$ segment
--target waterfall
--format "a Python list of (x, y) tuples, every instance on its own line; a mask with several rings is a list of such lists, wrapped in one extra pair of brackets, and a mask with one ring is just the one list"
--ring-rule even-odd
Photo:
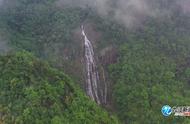
[(99, 104), (101, 103), (98, 92), (99, 91), (98, 86), (99, 80), (99, 76), (96, 63), (95, 61), (93, 48), (92, 44), (88, 39), (85, 33), (84, 28), (82, 25), (81, 29), (82, 27), (82, 34), (84, 37), (84, 42), (85, 56), (86, 72), (87, 73), (86, 76), (86, 92), (89, 97), (93, 100), (97, 102)]

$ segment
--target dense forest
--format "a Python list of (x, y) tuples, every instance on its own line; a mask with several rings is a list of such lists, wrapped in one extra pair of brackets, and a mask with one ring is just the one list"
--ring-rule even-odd
[[(188, 105), (190, 102), (189, 94), (190, 82), (190, 2), (187, 0), (180, 0), (184, 2), (165, 0), (145, 0), (133, 2), (128, 2), (109, 0), (108, 5), (102, 1), (103, 11), (98, 0), (96, 6), (89, 0), (85, 1), (53, 0), (0, 0), (0, 81), (0, 123), (5, 124), (92, 124), (117, 124), (121, 123), (128, 124), (190, 124), (190, 119), (183, 117), (173, 117), (175, 116), (164, 117), (161, 112), (162, 106), (166, 104), (173, 106), (181, 106)], [(81, 25), (84, 25), (88, 37), (92, 43), (97, 63), (97, 70), (99, 71), (101, 86), (107, 87), (108, 96), (106, 103), (99, 105), (89, 98), (85, 93), (85, 80), (84, 46), (81, 34)], [(147, 2), (150, 3), (151, 7), (140, 7)], [(132, 8), (124, 6), (132, 3)]]
[(84, 123), (89, 124), (93, 121), (94, 124), (105, 123), (114, 124), (119, 122), (115, 118), (110, 116), (103, 110), (94, 103), (89, 100), (84, 94), (72, 81), (68, 76), (61, 72), (57, 70), (52, 68), (45, 62), (39, 60), (29, 53), (25, 52), (18, 52), (17, 54), (5, 56), (0, 56), (0, 64), (1, 74), (0, 78), (1, 88), (1, 95), (0, 102), (1, 118), (0, 123), (13, 124), (13, 123), (24, 124), (28, 123), (35, 124), (43, 124), (48, 123), (57, 124), (70, 123), (75, 124)]

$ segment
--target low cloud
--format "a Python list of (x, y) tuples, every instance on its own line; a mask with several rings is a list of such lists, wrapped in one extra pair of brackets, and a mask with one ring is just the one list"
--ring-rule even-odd
[(75, 6), (84, 7), (90, 7), (97, 11), (101, 16), (110, 16), (121, 23), (126, 25), (126, 27), (132, 27), (136, 25), (141, 23), (144, 18), (149, 17), (161, 17), (166, 16), (172, 13), (173, 9), (178, 6), (180, 6), (181, 10), (185, 13), (189, 13), (190, 11), (190, 0), (59, 0), (59, 5)]
[(181, 0), (177, 2), (177, 3), (185, 14), (190, 14), (190, 0)]
[[(91, 8), (96, 11), (100, 15), (105, 17), (109, 16), (128, 27), (132, 27), (142, 23), (141, 22), (147, 17), (162, 17), (170, 15), (175, 9), (180, 8), (182, 12), (189, 14), (190, 12), (190, 0), (57, 0), (57, 6), (62, 7), (76, 7), (87, 8)], [(7, 0), (0, 0), (0, 6), (2, 2)]]
[(2, 5), (3, 1), (4, 0), (0, 0), (0, 7)]
[(0, 41), (0, 54), (6, 53), (6, 52), (10, 51), (10, 49), (7, 44), (6, 42), (2, 41)]
[(117, 6), (115, 10), (114, 11), (115, 15), (114, 13), (114, 18), (124, 24), (128, 27), (132, 27), (137, 24), (141, 22), (141, 20), (144, 20), (142, 19), (148, 16), (154, 16), (155, 14), (153, 10), (152, 12), (152, 9), (148, 4), (146, 1), (142, 0), (129, 0), (127, 1), (123, 0), (119, 0), (117, 4)]

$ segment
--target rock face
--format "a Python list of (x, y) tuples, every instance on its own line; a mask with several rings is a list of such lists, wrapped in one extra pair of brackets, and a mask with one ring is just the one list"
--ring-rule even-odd
[(99, 75), (97, 68), (96, 62), (95, 61), (93, 47), (91, 43), (88, 39), (85, 33), (84, 28), (82, 25), (82, 34), (84, 37), (84, 44), (85, 52), (84, 56), (85, 56), (86, 74), (86, 92), (89, 97), (94, 100), (99, 104), (101, 103), (100, 100), (98, 93), (98, 89)]
[[(83, 65), (85, 72), (85, 82), (84, 89), (85, 89), (88, 96), (93, 100), (102, 105), (106, 105), (109, 98), (109, 96), (110, 92), (108, 91), (110, 84), (109, 85), (107, 70), (104, 68), (107, 68), (108, 65), (111, 64), (115, 63), (117, 59), (117, 53), (116, 48), (115, 50), (113, 46), (110, 46), (100, 50), (99, 52), (97, 51), (95, 46), (101, 41), (97, 42), (98, 40), (93, 38), (93, 36), (89, 34), (99, 34), (92, 30), (91, 29), (93, 28), (88, 25), (86, 26), (85, 24), (85, 30), (83, 26), (81, 27), (83, 39), (83, 43), (84, 49), (83, 48), (84, 53), (83, 58), (84, 58)], [(98, 53), (93, 53), (96, 52)]]
[(99, 59), (102, 65), (107, 66), (105, 65), (113, 64), (117, 62), (118, 55), (118, 51), (116, 50), (117, 49), (112, 46), (109, 46), (105, 48), (100, 51)]

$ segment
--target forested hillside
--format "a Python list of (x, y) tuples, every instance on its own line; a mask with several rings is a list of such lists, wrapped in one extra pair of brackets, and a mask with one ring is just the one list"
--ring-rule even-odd
[(164, 118), (160, 113), (160, 109), (163, 105), (168, 104), (172, 106), (180, 106), (188, 104), (190, 100), (188, 96), (190, 95), (189, 88), (189, 59), (190, 47), (189, 26), (190, 17), (182, 14), (179, 18), (176, 14), (180, 13), (175, 13), (165, 20), (148, 20), (142, 30), (135, 31), (136, 34), (128, 33), (127, 42), (120, 47), (120, 51), (118, 63), (109, 67), (113, 82), (114, 82), (113, 95), (116, 107), (118, 111), (119, 116), (127, 123), (141, 123), (142, 121), (147, 124), (158, 123), (158, 124), (165, 123), (163, 124), (173, 123), (171, 124), (180, 123), (186, 124), (190, 123), (187, 118), (180, 118), (172, 117)]
[(0, 123), (3, 124), (53, 124), (91, 124), (92, 122), (95, 124), (114, 124), (119, 123), (117, 119), (111, 116), (93, 102), (81, 91), (77, 85), (73, 83), (69, 77), (63, 73), (57, 70), (50, 67), (47, 63), (40, 60), (35, 57), (29, 53), (25, 52), (20, 52), (12, 55), (0, 56), (0, 93)]
[[(0, 58), (0, 100), (0, 118), (2, 122), (10, 124), (15, 123), (40, 123), (44, 124), (48, 123), (59, 124), (65, 123), (74, 124), (86, 123), (93, 124), (112, 124), (119, 123), (117, 118), (113, 117), (102, 109), (103, 107), (111, 114), (116, 114), (122, 123), (127, 124), (190, 124), (189, 118), (171, 116), (165, 117), (161, 114), (161, 109), (163, 105), (167, 104), (171, 106), (182, 106), (190, 104), (189, 94), (190, 82), (190, 0), (120, 0), (116, 1), (112, 0), (96, 0), (92, 1), (88, 0), (25, 0), (0, 0), (0, 54), (3, 54)], [(91, 58), (94, 65), (91, 70), (93, 71), (97, 69), (100, 87), (94, 87), (100, 91), (98, 95), (102, 97), (107, 97), (105, 103), (98, 105), (92, 100), (85, 96), (87, 76), (85, 58), (85, 44), (84, 40), (90, 42), (92, 46), (90, 51), (94, 58)], [(88, 39), (85, 39), (81, 34), (85, 32)], [(67, 74), (73, 79), (71, 79), (63, 73)], [(24, 50), (28, 52), (19, 52)], [(103, 92), (104, 87), (106, 93)], [(11, 54), (17, 52), (17, 54)]]

